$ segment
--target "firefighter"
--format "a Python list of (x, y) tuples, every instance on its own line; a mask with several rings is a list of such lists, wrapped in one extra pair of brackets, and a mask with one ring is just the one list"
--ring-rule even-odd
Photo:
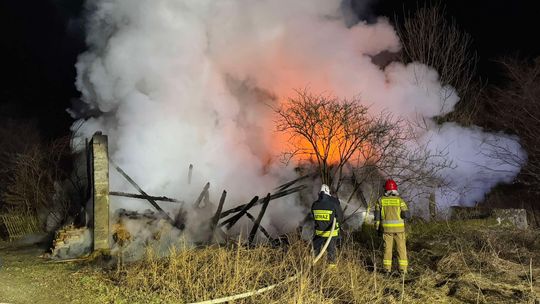
[(384, 185), (385, 192), (383, 196), (379, 198), (375, 211), (375, 227), (382, 235), (384, 242), (384, 249), (383, 266), (385, 272), (390, 273), (392, 268), (393, 246), (395, 242), (398, 255), (398, 261), (399, 271), (403, 274), (407, 272), (408, 264), (406, 245), (405, 226), (404, 219), (409, 218), (409, 211), (406, 202), (399, 196), (397, 184), (394, 180), (388, 179)]
[(343, 220), (343, 213), (341, 209), (339, 200), (331, 195), (329, 185), (323, 184), (319, 193), (318, 198), (312, 205), (311, 211), (315, 224), (315, 229), (313, 241), (313, 247), (316, 255), (318, 255), (330, 234), (334, 218), (336, 218), (336, 224), (329, 244), (327, 248), (329, 267), (332, 268), (336, 267), (336, 243), (339, 236), (340, 227), (339, 225)]

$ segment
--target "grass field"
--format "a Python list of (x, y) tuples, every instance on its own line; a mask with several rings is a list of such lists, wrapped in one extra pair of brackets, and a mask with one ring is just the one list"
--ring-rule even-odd
[(280, 282), (292, 276), (298, 276), (295, 280), (259, 295), (234, 302), (242, 303), (539, 303), (540, 285), (535, 277), (540, 276), (540, 232), (536, 230), (522, 231), (507, 227), (494, 226), (490, 221), (460, 221), (456, 222), (418, 223), (409, 225), (408, 242), (412, 270), (404, 277), (399, 276), (387, 277), (379, 273), (382, 247), (379, 240), (368, 228), (364, 232), (348, 236), (344, 241), (340, 252), (337, 270), (327, 269), (323, 260), (317, 265), (311, 266), (312, 256), (309, 243), (291, 236), (290, 245), (285, 248), (256, 247), (252, 249), (236, 244), (221, 247), (189, 248), (172, 252), (168, 258), (155, 258), (151, 251), (143, 261), (122, 265), (114, 260), (99, 259), (83, 263), (49, 263), (38, 258), (39, 250), (35, 248), (14, 248), (0, 250), (3, 265), (0, 269), (0, 302), (26, 303), (186, 303), (211, 299), (250, 291)]

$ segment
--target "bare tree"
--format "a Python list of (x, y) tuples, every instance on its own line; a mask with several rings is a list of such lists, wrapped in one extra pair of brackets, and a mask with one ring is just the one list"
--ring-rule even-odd
[(396, 30), (402, 44), (401, 56), (404, 63), (419, 62), (434, 68), (439, 73), (440, 81), (444, 85), (441, 93), (442, 97), (445, 101), (452, 94), (452, 90), (445, 85), (449, 85), (455, 89), (460, 98), (455, 110), (445, 120), (457, 121), (463, 124), (471, 124), (478, 110), (478, 99), (484, 86), (476, 76), (476, 68), (478, 61), (478, 57), (472, 46), (473, 42), (472, 37), (461, 29), (453, 18), (446, 18), (446, 8), (439, 3), (431, 6), (418, 8), (414, 13), (405, 14), (404, 20), (396, 25)]
[(527, 153), (524, 153), (513, 145), (507, 144), (503, 141), (494, 141), (486, 143), (491, 149), (485, 153), (500, 163), (522, 169), (515, 180), (523, 186), (520, 191), (526, 196), (521, 200), (525, 207), (530, 211), (535, 223), (539, 223), (540, 212), (536, 198), (540, 192), (540, 137), (537, 132), (540, 128), (540, 119), (538, 113), (540, 113), (540, 56), (533, 60), (523, 60), (516, 58), (506, 58), (499, 61), (506, 71), (506, 81), (500, 86), (492, 87), (486, 95), (484, 100), (485, 126), (492, 129), (499, 130), (518, 136), (521, 147)]
[(499, 61), (506, 70), (507, 80), (503, 86), (493, 88), (491, 95), (486, 97), (486, 112), (490, 114), (488, 120), (488, 126), (495, 129), (501, 129), (518, 136), (522, 147), (527, 152), (526, 156), (514, 148), (500, 143), (491, 143), (491, 156), (495, 159), (518, 168), (525, 164), (522, 168), (518, 180), (529, 187), (533, 192), (540, 193), (540, 137), (537, 133), (540, 129), (540, 56), (532, 61), (508, 58)]
[(11, 157), (8, 165), (10, 173), (7, 182), (7, 186), (3, 196), (7, 209), (14, 211), (37, 215), (40, 212), (44, 211), (57, 217), (57, 222), (61, 222), (67, 215), (71, 203), (68, 196), (63, 194), (60, 183), (69, 177), (68, 172), (63, 166), (62, 161), (70, 161), (70, 147), (68, 138), (63, 138), (55, 140), (48, 144), (35, 144), (24, 151), (16, 154)]
[(339, 188), (339, 184), (345, 164), (355, 157), (359, 157), (360, 152), (367, 155), (371, 153), (372, 147), (376, 140), (383, 137), (389, 133), (392, 127), (387, 121), (375, 119), (368, 115), (368, 108), (362, 105), (357, 97), (350, 100), (340, 99), (334, 96), (316, 95), (305, 90), (296, 92), (296, 96), (290, 98), (275, 111), (279, 117), (276, 130), (286, 133), (291, 147), (290, 151), (286, 152), (287, 160), (296, 157), (316, 161), (320, 176), (323, 182), (331, 185), (336, 182), (335, 188)]
[(35, 124), (31, 121), (26, 121), (10, 119), (11, 118), (0, 117), (0, 199), (0, 211), (5, 208), (5, 204), (2, 199), (2, 195), (6, 190), (10, 176), (12, 176), (12, 167), (11, 165), (14, 157), (19, 154), (23, 154), (32, 149), (35, 145), (40, 144), (39, 132)]
[[(417, 134), (423, 133), (419, 126), (415, 126), (386, 112), (373, 116), (358, 98), (348, 99), (340, 99), (334, 96), (310, 94), (307, 90), (299, 91), (285, 103), (275, 110), (278, 115), (277, 130), (285, 133), (288, 137), (289, 149), (283, 153), (287, 162), (296, 157), (310, 162), (316, 166), (302, 166), (306, 168), (317, 168), (322, 181), (329, 184), (337, 194), (344, 184), (343, 194), (347, 195), (342, 202), (347, 204), (346, 209), (353, 197), (368, 210), (381, 192), (384, 179), (391, 177), (404, 186), (402, 193), (408, 200), (435, 198), (435, 191), (449, 191), (448, 182), (440, 174), (441, 170), (452, 167), (452, 163), (447, 159), (447, 150), (433, 151), (425, 138), (417, 138)], [(435, 203), (433, 199), (431, 208), (435, 210)]]
[[(446, 168), (451, 164), (445, 158), (444, 151), (429, 151), (426, 143), (421, 144), (416, 139), (414, 130), (402, 120), (394, 118), (391, 114), (384, 112), (376, 116), (369, 115), (367, 107), (363, 106), (358, 98), (348, 99), (340, 99), (334, 96), (314, 95), (303, 89), (275, 110), (278, 116), (277, 130), (283, 132), (288, 136), (289, 150), (285, 152), (286, 160), (296, 157), (316, 163), (322, 182), (330, 184), (337, 193), (344, 181), (348, 181), (355, 187), (349, 197), (349, 201), (363, 183), (375, 180), (374, 176), (391, 176), (405, 183), (413, 185), (429, 184), (431, 186), (441, 186), (445, 183), (437, 175), (441, 169)], [(367, 205), (364, 195), (362, 202)]]

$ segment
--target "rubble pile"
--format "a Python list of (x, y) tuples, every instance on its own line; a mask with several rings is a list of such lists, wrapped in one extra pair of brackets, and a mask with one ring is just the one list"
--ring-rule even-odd
[(77, 228), (71, 224), (63, 227), (56, 232), (53, 242), (53, 246), (51, 249), (51, 258), (56, 259), (67, 259), (80, 257), (89, 254), (91, 251), (92, 240), (90, 230), (86, 227)]
[(113, 240), (111, 252), (112, 256), (122, 256), (123, 260), (130, 261), (137, 260), (143, 257), (147, 250), (152, 250), (157, 256), (167, 255), (172, 247), (178, 247), (181, 245), (185, 246), (185, 241), (180, 230), (175, 227), (166, 219), (158, 213), (148, 210), (141, 212), (118, 209), (114, 217), (115, 222), (112, 226), (112, 240)]

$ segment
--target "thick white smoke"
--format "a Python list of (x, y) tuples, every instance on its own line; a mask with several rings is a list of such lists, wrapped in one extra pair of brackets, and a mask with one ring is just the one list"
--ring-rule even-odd
[(445, 169), (439, 174), (448, 180), (451, 191), (445, 190), (436, 192), (436, 200), (440, 207), (454, 205), (466, 205), (471, 206), (482, 201), (486, 193), (493, 187), (499, 183), (509, 183), (513, 181), (519, 169), (516, 164), (508, 159), (501, 159), (494, 156), (499, 147), (503, 147), (507, 152), (517, 156), (521, 159), (526, 159), (525, 154), (518, 142), (517, 138), (500, 133), (488, 133), (477, 127), (465, 128), (453, 123), (447, 123), (438, 129), (429, 130), (422, 138), (428, 142), (428, 146), (433, 150), (446, 151), (453, 162), (452, 166)]
[[(425, 65), (393, 63), (383, 69), (372, 63), (371, 57), (383, 51), (399, 51), (400, 44), (393, 28), (384, 17), (373, 24), (360, 23), (348, 28), (345, 19), (351, 12), (344, 12), (340, 0), (271, 0), (264, 1), (242, 0), (89, 0), (88, 51), (79, 57), (77, 85), (85, 102), (103, 113), (99, 117), (88, 119), (76, 132), (81, 140), (99, 130), (110, 136), (110, 156), (133, 177), (148, 193), (194, 200), (206, 182), (210, 180), (212, 197), (216, 201), (224, 188), (229, 192), (229, 204), (248, 201), (253, 195), (269, 192), (282, 179), (293, 175), (292, 170), (283, 166), (276, 158), (283, 143), (275, 139), (272, 111), (268, 106), (285, 99), (295, 89), (308, 87), (314, 91), (332, 93), (342, 97), (360, 96), (375, 113), (385, 109), (409, 119), (429, 118), (450, 112), (459, 98), (450, 87), (441, 87), (437, 72)], [(476, 164), (498, 166), (480, 153), (482, 138), (497, 138), (520, 150), (519, 145), (515, 139), (494, 134), (487, 134), (478, 129), (464, 129), (451, 123), (422, 134), (435, 145), (450, 144), (449, 157), (459, 163), (457, 169), (443, 172), (456, 188), (473, 185), (473, 191), (450, 203), (470, 203), (476, 201), (497, 182), (511, 180), (520, 168), (504, 168), (504, 174), (493, 170), (488, 179)], [(303, 217), (302, 210), (291, 205), (286, 209), (273, 209), (274, 216), (286, 214), (290, 229)], [(114, 176), (110, 188), (121, 191), (130, 190), (124, 182)], [(194, 165), (194, 179), (190, 188), (186, 182), (189, 163)]]

